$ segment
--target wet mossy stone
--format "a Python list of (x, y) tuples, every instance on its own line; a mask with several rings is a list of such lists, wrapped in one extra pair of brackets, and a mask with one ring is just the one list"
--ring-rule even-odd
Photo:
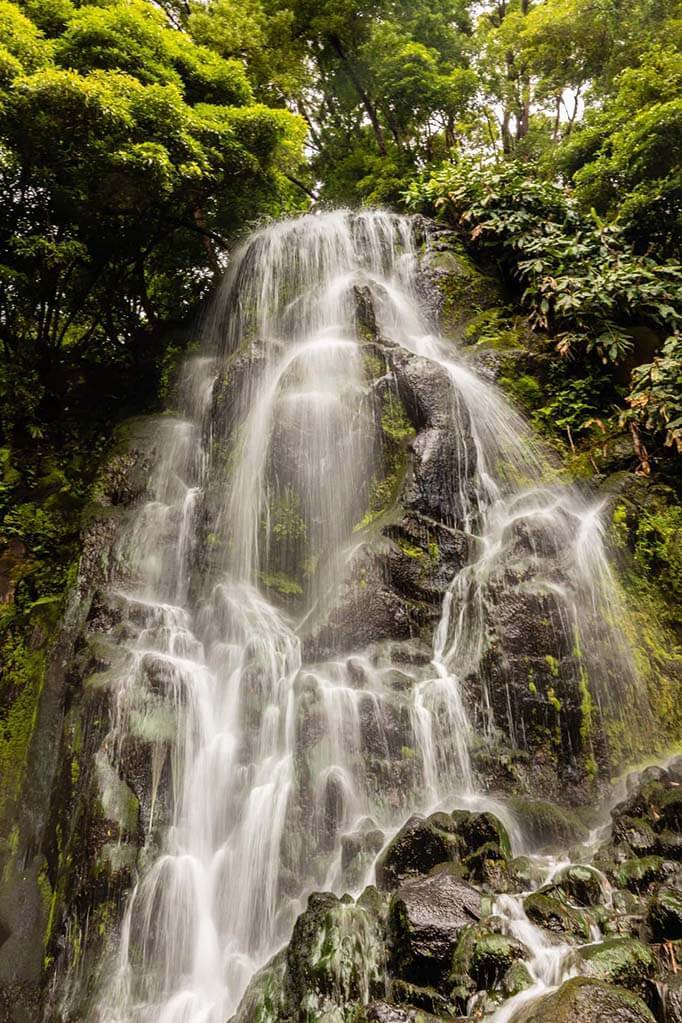
[(445, 870), (433, 876), (406, 881), (394, 896), (390, 905), (388, 926), (391, 969), (395, 976), (420, 986), (439, 986), (449, 974), (453, 956), (461, 931), (470, 924), (480, 920), (482, 909), (481, 895), (474, 887)]
[(572, 864), (559, 871), (553, 880), (553, 885), (561, 889), (570, 901), (578, 906), (589, 907), (603, 904), (606, 900), (605, 884), (599, 872), (593, 868), (582, 864)]
[(524, 962), (517, 960), (509, 967), (502, 980), (500, 987), (501, 991), (505, 998), (509, 998), (514, 997), (523, 991), (532, 986), (534, 982), (526, 965)]
[(644, 857), (627, 859), (615, 868), (614, 875), (615, 884), (620, 888), (626, 888), (636, 893), (642, 893), (647, 891), (656, 883), (663, 881), (667, 872), (664, 859), (659, 856), (648, 856)]
[(422, 1010), (433, 1017), (451, 1019), (458, 1015), (458, 1008), (449, 998), (432, 987), (421, 987), (402, 980), (397, 980), (392, 983), (391, 992), (393, 1000), (402, 1005), (406, 1004), (418, 1010)]
[(367, 819), (362, 826), (353, 832), (343, 836), (341, 840), (341, 866), (346, 884), (361, 880), (362, 875), (384, 844), (384, 837), (383, 832), (374, 826), (372, 821)]
[(278, 1021), (287, 1010), (284, 982), (287, 967), (286, 948), (280, 952), (254, 975), (235, 1013), (228, 1023), (251, 1023), (255, 1020)]
[(531, 922), (559, 936), (568, 941), (579, 942), (588, 942), (590, 937), (590, 919), (585, 911), (570, 906), (560, 898), (541, 889), (527, 896), (524, 901), (524, 909)]
[(528, 856), (519, 856), (512, 859), (509, 864), (509, 873), (510, 879), (519, 891), (528, 891), (535, 888), (540, 885), (546, 873), (540, 865), (532, 858)]
[(585, 840), (588, 836), (588, 829), (573, 812), (548, 801), (527, 799), (523, 797), (513, 797), (508, 802), (509, 807), (515, 815), (527, 841), (534, 848), (559, 848), (563, 850), (568, 846)]
[(459, 857), (459, 843), (457, 834), (452, 829), (447, 814), (437, 814), (427, 819), (416, 815), (408, 820), (382, 854), (376, 865), (376, 875), (377, 885), (380, 890), (388, 891), (397, 888), (404, 879), (428, 873), (433, 867), (448, 861), (457, 861)]
[[(286, 952), (286, 970), (284, 978), (285, 999), (288, 1006), (298, 1008), (302, 1003), (321, 1010), (363, 1001), (369, 992), (370, 997), (380, 997), (384, 992), (384, 974), (383, 921), (378, 915), (382, 900), (373, 897), (373, 889), (367, 889), (356, 904), (348, 895), (340, 899), (329, 893), (314, 893), (309, 896), (307, 908), (297, 919)], [(300, 1018), (293, 1012), (293, 1019)]]
[(461, 932), (452, 960), (452, 982), (459, 987), (467, 987), (466, 979), (470, 977), (472, 990), (488, 990), (498, 987), (514, 962), (528, 957), (528, 951), (524, 945), (514, 938), (493, 929), (494, 918), (490, 922), (471, 925)]
[(625, 937), (613, 937), (599, 943), (586, 946), (580, 950), (581, 972), (590, 977), (612, 984), (639, 991), (645, 990), (647, 980), (653, 976), (657, 967), (657, 959), (650, 947), (635, 938)]
[(591, 978), (577, 977), (565, 982), (559, 990), (523, 1007), (514, 1018), (514, 1023), (655, 1023), (654, 1017), (643, 1000), (626, 989), (607, 985)]
[(624, 843), (635, 856), (647, 856), (658, 852), (658, 837), (649, 822), (644, 818), (635, 818), (624, 815), (615, 821), (612, 831), (613, 841), (618, 844)]
[(668, 941), (682, 939), (682, 890), (669, 886), (664, 886), (658, 890), (649, 903), (647, 914), (647, 922), (656, 941)]
[(427, 874), (435, 868), (447, 863), (460, 864), (462, 873), (476, 872), (483, 860), (497, 861), (506, 859), (510, 851), (510, 840), (504, 827), (493, 814), (456, 810), (452, 814), (436, 813), (427, 818), (416, 816), (410, 818), (386, 849), (378, 861), (376, 869), (377, 886), (386, 892), (395, 889), (404, 879)]
[(489, 812), (479, 813), (461, 810), (456, 810), (450, 815), (469, 855), (485, 846), (489, 849), (497, 848), (498, 854), (496, 858), (508, 858), (511, 854), (511, 844), (507, 831), (499, 819)]

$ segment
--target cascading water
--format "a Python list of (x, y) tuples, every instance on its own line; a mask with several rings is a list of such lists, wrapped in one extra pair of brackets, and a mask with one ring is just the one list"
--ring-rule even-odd
[[(155, 793), (147, 813), (144, 867), (128, 902), (117, 957), (92, 1017), (108, 1023), (226, 1023), (255, 968), (285, 940), (304, 894), (315, 887), (360, 885), (384, 840), (412, 811), (472, 801), (475, 785), (470, 753), (473, 731), (502, 725), (520, 742), (510, 700), (503, 695), (509, 721), (500, 722), (491, 685), (505, 686), (504, 675), (481, 679), (479, 707), (467, 703), (466, 683), (479, 672), (489, 644), (488, 616), (496, 594), (513, 574), (518, 588), (544, 593), (553, 630), (568, 649), (580, 693), (600, 673), (593, 700), (623, 706), (633, 678), (627, 648), (613, 625), (619, 609), (604, 548), (598, 511), (571, 489), (544, 480), (548, 470), (523, 421), (498, 393), (465, 365), (453, 342), (433, 335), (423, 312), (418, 282), (419, 248), (413, 222), (386, 213), (341, 211), (283, 222), (258, 232), (235, 257), (208, 332), (207, 355), (187, 362), (182, 385), (182, 417), (161, 422), (150, 498), (119, 545), (117, 596), (131, 626), (116, 683), (116, 711), (111, 731), (112, 762), (133, 727), (156, 742)], [(396, 641), (362, 615), (341, 641), (335, 611), (346, 578), (359, 591), (377, 584), (361, 559), (368, 544), (388, 542), (381, 535), (403, 486), (423, 494), (445, 450), (446, 469), (437, 479), (442, 535), (459, 551), (433, 621), (431, 651), (416, 650), (402, 618)], [(344, 869), (344, 836), (361, 836), (366, 855), (352, 879)], [(419, 386), (439, 389), (435, 411), (420, 412)], [(417, 396), (410, 423), (401, 415), (406, 379)], [(432, 507), (419, 520), (435, 529)], [(410, 443), (418, 467), (405, 467)]]

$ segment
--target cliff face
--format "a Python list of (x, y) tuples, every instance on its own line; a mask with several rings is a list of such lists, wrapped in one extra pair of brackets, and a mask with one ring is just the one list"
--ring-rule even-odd
[[(320, 796), (319, 777), (328, 755), (330, 709), (318, 676), (334, 665), (352, 707), (352, 760), (361, 765), (367, 804), (406, 819), (424, 787), (425, 757), (415, 738), (414, 694), (428, 674), (445, 605), (452, 606), (438, 657), (455, 649), (466, 716), (466, 756), (456, 763), (431, 750), (436, 784), (465, 762), (480, 793), (515, 800), (516, 814), (538, 845), (567, 846), (586, 834), (575, 808), (593, 805), (612, 773), (639, 752), (667, 745), (657, 720), (676, 697), (675, 662), (668, 653), (654, 663), (647, 651), (666, 648), (666, 637), (652, 620), (638, 648), (622, 644), (623, 621), (609, 621), (609, 649), (594, 658), (586, 647), (608, 616), (627, 616), (626, 599), (610, 576), (597, 579), (614, 596), (606, 606), (588, 607), (579, 573), (565, 554), (582, 520), (571, 502), (559, 515), (546, 495), (563, 477), (558, 455), (539, 456), (541, 504), (518, 502), (506, 519), (478, 536), (471, 519), (484, 458), (471, 410), (490, 417), (490, 432), (507, 428), (498, 408), (455, 397), (448, 369), (397, 343), (377, 323), (375, 294), (358, 284), (354, 294), (365, 394), (363, 412), (379, 440), (370, 473), (357, 497), (364, 508), (335, 584), (298, 631), (303, 666), (297, 681), (292, 787), (277, 884), (292, 906), (310, 881), (322, 888), (344, 824), (344, 795), (333, 772)], [(168, 419), (159, 416), (125, 423), (105, 461), (84, 516), (81, 559), (61, 619), (38, 607), (19, 650), (4, 646), (6, 755), (12, 783), (3, 807), (6, 836), (0, 897), (0, 979), (2, 1020), (13, 1021), (83, 1019), (118, 946), (124, 902), (141, 870), (155, 857), (173, 813), (174, 719), (167, 706), (174, 683), (165, 659), (144, 651), (143, 637), (168, 626), (156, 607), (125, 595), (139, 570), (130, 542), (143, 507), (158, 500), (157, 466), (168, 443)], [(297, 923), (292, 942), (247, 995), (239, 1020), (296, 1020), (307, 996), (315, 1000), (315, 1020), (351, 1019), (359, 1004), (377, 1002), (356, 1019), (410, 1021), (418, 1010), (453, 1019), (471, 994), (498, 990), (526, 954), (497, 932), (480, 899), (527, 888), (504, 827), (487, 813), (421, 822), (417, 857), (410, 834), (398, 838), (381, 857), (386, 884), (353, 902), (318, 895)], [(447, 233), (424, 224), (418, 285), (421, 302), (465, 348), (460, 393), (474, 393), (477, 379), (501, 381), (518, 399), (520, 379), (543, 371), (543, 353), (533, 351), (521, 324), (490, 331), (503, 299), (497, 285), (470, 265)], [(211, 504), (221, 501), (216, 466), (238, 442), (234, 411), (261, 353), (258, 339), (249, 339), (231, 356), (211, 387), (213, 487), (197, 529), (190, 594), (218, 572), (224, 553), (209, 525)], [(272, 604), (289, 621), (301, 616), (316, 554), (298, 523), (293, 478), (286, 477), (293, 432), (276, 428), (270, 458), (278, 469), (280, 541), (261, 580)], [(356, 887), (389, 837), (370, 814), (357, 829), (343, 833), (337, 886)], [(666, 857), (677, 856), (654, 841), (650, 850), (628, 845), (627, 860), (641, 853), (662, 858), (650, 880), (616, 884), (642, 898), (672, 876)], [(631, 484), (602, 472), (599, 482), (612, 494), (623, 530), (638, 508)], [(422, 948), (418, 922), (425, 904), (433, 905), (438, 955)], [(435, 712), (455, 734), (457, 708), (445, 705)], [(390, 1000), (413, 1008), (384, 1007), (387, 962), (394, 983)], [(455, 951), (469, 957), (453, 981), (448, 963)], [(645, 688), (624, 689), (646, 660)], [(347, 971), (342, 963), (351, 932), (357, 945)], [(587, 547), (585, 572), (605, 572)], [(161, 558), (176, 556), (170, 525)], [(430, 870), (445, 862), (459, 866), (430, 880)], [(133, 672), (140, 702), (121, 685)], [(259, 680), (254, 673), (252, 717), (257, 719)], [(620, 851), (604, 855), (614, 878)], [(563, 930), (590, 925), (561, 916)], [(632, 1021), (648, 1019), (645, 1007), (634, 1006)], [(676, 773), (665, 780), (671, 792), (680, 781)], [(428, 864), (422, 860), (429, 841), (435, 850)], [(348, 1005), (346, 1016), (323, 1014)], [(608, 926), (621, 934), (616, 913)]]

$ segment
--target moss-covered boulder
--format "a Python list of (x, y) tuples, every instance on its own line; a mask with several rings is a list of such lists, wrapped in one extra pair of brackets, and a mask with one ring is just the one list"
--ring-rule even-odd
[(384, 925), (381, 899), (375, 889), (367, 889), (357, 902), (347, 896), (340, 900), (330, 893), (314, 893), (309, 898), (306, 910), (297, 918), (288, 946), (253, 978), (231, 1023), (253, 1023), (257, 1020), (301, 1022), (347, 1019), (357, 1006), (384, 995), (386, 968), (383, 937)]
[(679, 888), (664, 886), (658, 890), (649, 903), (646, 920), (655, 940), (659, 941), (682, 940), (682, 892)]
[(531, 922), (569, 942), (580, 943), (589, 941), (591, 920), (587, 912), (582, 909), (576, 909), (554, 894), (541, 889), (525, 897), (524, 909)]
[(429, 1016), (450, 1019), (458, 1015), (458, 1008), (456, 1004), (448, 995), (438, 991), (433, 987), (418, 986), (402, 980), (394, 980), (391, 985), (391, 993), (393, 1000), (401, 1005), (407, 1005), (414, 1009), (426, 1012)]
[(420, 1009), (404, 1005), (399, 1005), (383, 1001), (374, 1001), (368, 1005), (359, 1008), (352, 1019), (352, 1023), (441, 1023), (442, 1019)]
[(570, 901), (576, 905), (586, 907), (595, 906), (605, 903), (607, 898), (607, 886), (603, 878), (598, 871), (591, 867), (580, 864), (571, 864), (558, 872), (553, 879), (553, 885), (562, 890)]
[(506, 862), (511, 850), (509, 837), (503, 825), (493, 814), (456, 810), (451, 814), (437, 813), (425, 818), (413, 816), (403, 827), (383, 852), (376, 866), (377, 885), (382, 890), (393, 890), (405, 879), (425, 874), (445, 863), (456, 864), (460, 875), (483, 881), (487, 875), (487, 864)]
[(413, 879), (404, 883), (392, 899), (389, 912), (389, 941), (391, 952), (390, 960), (392, 971), (396, 976), (418, 985), (439, 987), (449, 974), (452, 959), (461, 931), (473, 922), (480, 920), (482, 909), (480, 893), (472, 886), (447, 871), (442, 871), (429, 877)]
[(626, 888), (636, 893), (642, 893), (651, 890), (654, 885), (664, 880), (667, 875), (666, 862), (661, 856), (648, 856), (640, 858), (633, 858), (623, 861), (613, 872), (613, 878), (618, 888)]
[(642, 999), (625, 989), (611, 986), (589, 978), (579, 977), (566, 981), (558, 991), (523, 1007), (515, 1018), (513, 1023), (655, 1023), (654, 1017)]
[(580, 950), (581, 972), (590, 977), (641, 992), (645, 990), (646, 981), (655, 974), (657, 967), (657, 959), (650, 947), (632, 937), (614, 937), (602, 942), (586, 946)]
[(470, 925), (460, 935), (452, 960), (452, 982), (458, 988), (468, 988), (472, 991), (493, 989), (499, 987), (515, 962), (528, 958), (528, 951), (521, 942), (495, 928), (496, 918), (491, 918), (481, 923)]
[(561, 849), (563, 852), (568, 847), (587, 838), (589, 831), (575, 813), (568, 809), (546, 800), (536, 800), (514, 795), (508, 802), (528, 843), (535, 848)]

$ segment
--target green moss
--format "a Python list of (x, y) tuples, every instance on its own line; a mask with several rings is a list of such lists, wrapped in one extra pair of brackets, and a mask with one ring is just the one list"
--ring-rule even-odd
[(646, 979), (654, 974), (658, 962), (652, 950), (637, 939), (629, 937), (614, 937), (599, 943), (582, 948), (580, 953), (584, 971), (588, 976), (628, 988), (638, 987), (645, 983)]
[(269, 524), (270, 534), (276, 542), (294, 542), (306, 539), (307, 528), (300, 511), (300, 498), (292, 488), (288, 487), (276, 499), (271, 502), (269, 509)]
[(260, 574), (259, 578), (264, 586), (268, 589), (273, 590), (283, 596), (299, 596), (303, 594), (303, 589), (299, 582), (282, 571), (269, 574)]
[(411, 558), (420, 560), (425, 558), (425, 553), (423, 549), (403, 539), (398, 539), (397, 542), (402, 552), (407, 556)]
[(656, 509), (647, 509), (640, 516), (636, 528), (635, 558), (637, 562), (646, 573), (656, 577), (659, 587), (663, 590), (678, 604), (682, 603), (682, 509), (679, 505), (663, 506)]
[(475, 315), (482, 310), (499, 309), (500, 292), (498, 283), (480, 272), (469, 258), (462, 253), (445, 252), (431, 253), (429, 258), (432, 266), (445, 272), (435, 277), (434, 281), (442, 296), (441, 319), (444, 332), (455, 331), (464, 323), (470, 322)]
[(554, 678), (558, 678), (559, 674), (560, 664), (557, 658), (549, 654), (545, 655), (545, 660), (549, 667), (551, 673)]
[(550, 687), (547, 692), (547, 697), (549, 702), (558, 714), (562, 710), (562, 705), (561, 701), (556, 694), (554, 689)]
[(523, 343), (523, 329), (525, 325), (515, 317), (511, 316), (502, 308), (480, 309), (465, 326), (464, 337), (468, 343), (474, 343), (479, 347), (491, 348), (499, 351), (520, 349)]
[(524, 901), (524, 909), (529, 919), (534, 923), (556, 933), (561, 933), (572, 936), (582, 941), (588, 941), (590, 937), (590, 927), (591, 919), (586, 912), (573, 908), (551, 894), (546, 893), (542, 889), (527, 896)]
[(46, 654), (44, 649), (30, 650), (22, 634), (15, 632), (5, 637), (1, 652), (2, 681), (1, 689), (3, 712), (0, 721), (0, 776), (2, 780), (0, 795), (0, 820), (4, 817), (20, 793), (29, 745), (36, 724), (39, 702), (45, 676)]
[(568, 809), (560, 807), (549, 801), (527, 799), (521, 796), (514, 796), (509, 801), (509, 806), (530, 842), (537, 846), (560, 846), (564, 849), (577, 841), (587, 839), (588, 831), (576, 815)]
[(641, 892), (646, 890), (650, 884), (662, 880), (664, 876), (664, 861), (662, 857), (656, 856), (647, 856), (639, 858), (633, 858), (625, 861), (619, 865), (616, 871), (616, 880), (618, 887), (625, 888), (635, 892)]
[(543, 397), (542, 387), (536, 378), (528, 374), (523, 374), (519, 376), (504, 376), (499, 379), (499, 385), (505, 389), (523, 408), (532, 411), (540, 405)]
[(392, 440), (401, 444), (413, 438), (416, 432), (414, 427), (407, 416), (400, 398), (392, 392), (387, 392), (383, 397), (381, 420), (381, 428), (384, 434)]
[(376, 355), (370, 352), (364, 351), (362, 358), (363, 367), (366, 378), (370, 381), (380, 379), (386, 372), (386, 366), (384, 361)]

